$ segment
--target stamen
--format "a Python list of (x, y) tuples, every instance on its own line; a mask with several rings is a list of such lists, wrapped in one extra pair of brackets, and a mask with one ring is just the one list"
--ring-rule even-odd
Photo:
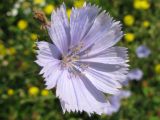
[(79, 43), (79, 44), (75, 46), (70, 48), (70, 50), (72, 54), (76, 54), (78, 52), (84, 47), (84, 43), (82, 42)]
[(70, 77), (71, 77), (84, 76), (84, 74), (80, 71), (74, 68), (72, 68), (68, 70), (70, 73)]
[(75, 77), (80, 75), (84, 75), (83, 72), (83, 71), (87, 69), (89, 65), (87, 64), (81, 64), (81, 62), (78, 66), (77, 64), (75, 69), (75, 67), (76, 61), (77, 61), (81, 58), (80, 57), (78, 54), (80, 50), (84, 47), (84, 43), (82, 42), (79, 43), (79, 44), (74, 47), (70, 48), (70, 53), (66, 56), (62, 56), (62, 61), (61, 59), (62, 63), (62, 69), (67, 68), (69, 72), (70, 72), (72, 77)]
[(89, 66), (89, 64), (81, 64), (80, 67), (82, 71), (86, 70)]
[(89, 48), (83, 52), (86, 54), (87, 58), (88, 56), (88, 55), (91, 50), (91, 48)]
[(71, 58), (73, 62), (77, 61), (80, 57), (77, 55)]

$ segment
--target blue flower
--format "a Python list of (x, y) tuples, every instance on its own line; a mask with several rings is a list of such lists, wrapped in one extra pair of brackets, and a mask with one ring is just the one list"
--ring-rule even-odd
[(131, 92), (129, 91), (125, 91), (123, 90), (121, 91), (117, 94), (113, 96), (110, 97), (109, 100), (111, 104), (110, 108), (107, 112), (108, 115), (112, 115), (114, 113), (119, 111), (121, 104), (121, 100), (125, 98), (127, 98), (131, 96)]
[(132, 69), (131, 72), (130, 70), (127, 76), (127, 79), (130, 80), (137, 80), (137, 81), (141, 80), (143, 76), (143, 72), (138, 68), (134, 68), (136, 69)]
[(41, 75), (42, 73), (46, 83), (47, 89), (52, 89), (56, 86), (56, 95), (60, 100), (63, 112), (67, 111), (69, 112), (74, 111), (85, 111), (89, 114), (94, 113), (100, 114), (105, 113), (108, 111), (110, 105), (109, 100), (106, 99), (103, 93), (113, 95), (119, 93), (122, 86), (120, 82), (124, 80), (126, 76), (128, 69), (128, 63), (127, 49), (123, 47), (118, 47), (114, 45), (122, 38), (123, 34), (121, 30), (121, 25), (119, 21), (115, 21), (109, 14), (94, 5), (89, 4), (85, 4), (81, 9), (74, 8), (73, 7), (69, 23), (64, 3), (60, 8), (53, 12), (51, 16), (51, 24), (47, 28), (50, 37), (53, 43), (43, 42), (37, 42), (37, 46), (39, 50), (36, 52), (38, 53), (36, 63), (43, 68), (40, 73)]
[(147, 47), (143, 45), (139, 46), (136, 50), (136, 53), (139, 58), (145, 58), (149, 56), (151, 52), (148, 48), (149, 47)]

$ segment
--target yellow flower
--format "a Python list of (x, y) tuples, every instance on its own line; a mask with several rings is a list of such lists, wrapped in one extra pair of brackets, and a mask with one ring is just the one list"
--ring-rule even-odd
[(39, 88), (35, 86), (31, 87), (30, 87), (28, 91), (28, 92), (30, 96), (34, 96), (38, 95), (39, 91)]
[(70, 18), (71, 12), (73, 10), (69, 9), (68, 8), (67, 13), (68, 18)]
[(29, 50), (25, 50), (24, 53), (24, 55), (27, 55), (25, 56), (29, 55), (30, 51)]
[(126, 33), (126, 35), (124, 37), (125, 41), (130, 42), (134, 41), (135, 37), (136, 36), (132, 33)]
[(84, 2), (84, 0), (75, 0), (74, 5), (75, 7), (79, 8), (83, 6)]
[(31, 3), (27, 1), (24, 1), (21, 6), (23, 9), (27, 9), (31, 7)]
[(0, 56), (5, 56), (6, 54), (6, 49), (4, 45), (0, 43)]
[(33, 33), (32, 33), (30, 37), (31, 37), (31, 39), (35, 41), (36, 39), (37, 41), (37, 34)]
[(145, 10), (150, 8), (150, 4), (149, 1), (142, 1), (141, 4), (142, 8)]
[(27, 62), (23, 61), (20, 66), (21, 71), (22, 70), (24, 70), (28, 69), (29, 65)]
[(44, 96), (48, 96), (49, 95), (49, 91), (44, 89), (44, 90), (41, 91), (41, 95)]
[(52, 4), (48, 4), (48, 5), (44, 7), (44, 12), (48, 15), (52, 13), (52, 12), (55, 8)]
[(125, 24), (125, 25), (130, 26), (132, 26), (133, 25), (135, 21), (134, 16), (130, 15), (126, 15), (123, 20)]
[(134, 1), (133, 5), (135, 9), (145, 10), (150, 8), (150, 2), (147, 0), (134, 0)]
[(10, 55), (15, 55), (16, 53), (16, 52), (15, 48), (12, 47), (7, 49), (7, 54)]
[(160, 64), (157, 64), (155, 67), (155, 72), (158, 74), (160, 74)]
[(150, 22), (146, 20), (144, 22), (143, 20), (142, 26), (146, 28), (150, 26)]
[(0, 50), (4, 49), (5, 48), (3, 44), (1, 42), (0, 44)]
[(27, 21), (22, 19), (23, 20), (19, 20), (17, 25), (20, 30), (23, 30), (27, 28), (28, 26), (28, 25)]
[(140, 9), (141, 7), (140, 3), (142, 3), (140, 1), (136, 0), (135, 0), (133, 4), (134, 8), (136, 9)]
[(14, 94), (14, 90), (12, 89), (8, 89), (7, 92), (8, 95), (11, 96)]
[(45, 3), (45, 0), (34, 0), (33, 2), (34, 4), (41, 5)]

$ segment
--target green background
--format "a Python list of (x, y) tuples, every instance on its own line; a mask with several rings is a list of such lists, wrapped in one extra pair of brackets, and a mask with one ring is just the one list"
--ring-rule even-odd
[[(107, 10), (114, 19), (122, 21), (123, 27), (123, 31), (126, 33), (130, 32), (135, 34), (135, 40), (132, 42), (127, 42), (123, 39), (119, 43), (119, 45), (127, 47), (129, 51), (130, 65), (130, 69), (135, 68), (139, 68), (143, 70), (144, 75), (141, 81), (133, 81), (124, 89), (130, 90), (132, 93), (131, 97), (122, 101), (122, 104), (119, 112), (115, 113), (111, 116), (105, 115), (100, 116), (96, 115), (92, 115), (90, 118), (86, 113), (69, 113), (63, 114), (59, 101), (51, 91), (50, 91), (48, 96), (43, 96), (39, 93), (38, 95), (34, 96), (30, 96), (28, 93), (28, 89), (32, 86), (37, 86), (41, 90), (45, 88), (44, 84), (43, 79), (39, 74), (40, 68), (34, 62), (35, 58), (35, 41), (30, 39), (31, 34), (34, 33), (38, 34), (39, 40), (51, 41), (46, 32), (40, 29), (40, 25), (33, 17), (33, 9), (43, 10), (43, 6), (33, 4), (33, 1), (29, 0), (24, 0), (21, 4), (18, 10), (18, 15), (14, 16), (7, 15), (7, 13), (13, 9), (14, 5), (17, 1), (15, 0), (0, 0), (0, 44), (4, 45), (6, 49), (11, 48), (15, 49), (16, 52), (12, 54), (1, 55), (0, 60), (0, 120), (160, 120), (160, 74), (155, 73), (155, 66), (160, 63), (160, 0), (150, 0), (150, 8), (146, 10), (140, 10), (134, 9), (132, 0), (91, 0), (89, 1), (103, 8), (101, 9)], [(147, 58), (139, 59), (136, 55), (135, 51), (138, 46), (142, 44), (148, 46), (151, 51), (151, 55)], [(129, 27), (123, 24), (123, 20), (124, 16), (128, 14), (135, 16), (135, 24)], [(28, 27), (24, 30), (20, 30), (17, 26), (18, 21), (22, 19), (26, 20), (28, 23)], [(60, 0), (46, 0), (46, 4), (54, 4), (55, 7), (57, 7), (64, 1)], [(65, 0), (68, 9), (75, 5), (73, 1)], [(146, 28), (142, 26), (142, 21), (146, 20), (150, 22), (150, 26)], [(14, 89), (14, 95), (8, 95), (7, 93), (8, 89)], [(28, 8), (32, 11), (27, 14), (25, 12)], [(48, 14), (48, 19), (50, 16)]]

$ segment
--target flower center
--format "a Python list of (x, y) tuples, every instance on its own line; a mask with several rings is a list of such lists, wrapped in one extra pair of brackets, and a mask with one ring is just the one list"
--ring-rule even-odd
[(83, 48), (84, 45), (81, 41), (79, 44), (73, 47), (71, 47), (69, 48), (69, 52), (66, 56), (62, 56), (62, 65), (66, 67), (71, 67), (73, 63), (79, 59), (81, 57), (77, 54), (80, 52), (81, 48)]
[(62, 69), (65, 68), (67, 68), (70, 73), (73, 73), (71, 74), (75, 76), (79, 75), (82, 75), (82, 71), (84, 71), (88, 66), (88, 65), (81, 63), (75, 61), (78, 61), (80, 58), (80, 54), (79, 56), (80, 51), (84, 46), (84, 45), (81, 41), (79, 44), (75, 46), (70, 48), (69, 51), (69, 52), (66, 56), (62, 56)]
[(78, 54), (77, 56), (71, 55), (66, 56), (62, 57), (62, 66), (65, 67), (71, 67), (73, 63), (74, 62), (78, 60), (79, 58)]

